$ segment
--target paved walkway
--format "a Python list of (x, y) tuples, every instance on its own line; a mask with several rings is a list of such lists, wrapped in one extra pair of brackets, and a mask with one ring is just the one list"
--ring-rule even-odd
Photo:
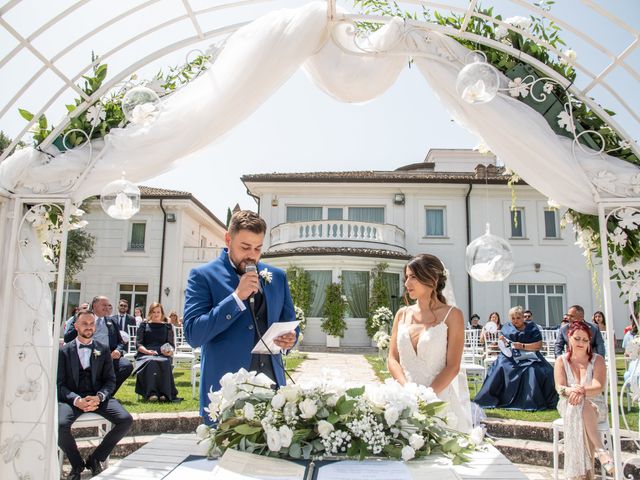
[(364, 357), (359, 354), (314, 352), (305, 352), (307, 356), (300, 366), (293, 375), (294, 382), (304, 382), (304, 379), (313, 379), (321, 377), (326, 369), (339, 371), (347, 383), (355, 385), (363, 385), (371, 383), (380, 383), (373, 369)]

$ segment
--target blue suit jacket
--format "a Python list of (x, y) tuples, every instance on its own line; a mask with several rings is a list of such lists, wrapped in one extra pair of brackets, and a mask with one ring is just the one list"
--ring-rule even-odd
[[(230, 262), (226, 248), (216, 260), (191, 270), (187, 284), (184, 314), (184, 332), (187, 342), (194, 347), (202, 347), (202, 359), (200, 394), (200, 413), (209, 424), (210, 422), (204, 411), (204, 407), (208, 406), (208, 393), (211, 387), (214, 392), (220, 388), (220, 378), (227, 372), (236, 373), (241, 367), (249, 370), (251, 361), (251, 351), (255, 344), (255, 333), (252, 317), (246, 300), (245, 310), (241, 310), (232, 294), (239, 284), (239, 278)], [(295, 313), (285, 273), (280, 269), (259, 262), (257, 266), (259, 272), (266, 267), (272, 274), (272, 281), (267, 284), (261, 280), (263, 294), (266, 301), (268, 325), (280, 321), (288, 321), (295, 320)], [(285, 379), (281, 356), (272, 356), (272, 363), (278, 385), (285, 385)]]

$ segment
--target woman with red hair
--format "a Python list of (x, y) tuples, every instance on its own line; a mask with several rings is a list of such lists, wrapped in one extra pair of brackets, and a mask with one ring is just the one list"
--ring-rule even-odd
[(564, 469), (567, 480), (593, 478), (593, 459), (595, 454), (609, 475), (614, 472), (614, 464), (609, 453), (605, 448), (597, 428), (598, 423), (607, 421), (607, 407), (603, 392), (606, 378), (604, 358), (591, 350), (591, 330), (585, 322), (573, 322), (568, 331), (568, 352), (556, 359), (554, 370), (556, 388), (561, 397), (557, 407), (564, 420), (565, 454)]

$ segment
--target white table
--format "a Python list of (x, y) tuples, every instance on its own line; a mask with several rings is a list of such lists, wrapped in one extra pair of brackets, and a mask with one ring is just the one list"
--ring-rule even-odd
[[(211, 472), (217, 461), (204, 461), (186, 465), (179, 465), (189, 455), (197, 454), (197, 444), (195, 434), (163, 434), (158, 437), (118, 463), (118, 465), (109, 468), (93, 479), (103, 480), (154, 480), (158, 479), (175, 480), (180, 478), (190, 480), (208, 480)], [(461, 479), (506, 480), (526, 480), (526, 478), (508, 459), (492, 446), (488, 446), (484, 451), (475, 452), (472, 456), (472, 460), (466, 464), (451, 467)], [(427, 465), (443, 463), (443, 458), (433, 457), (426, 460), (418, 461)]]

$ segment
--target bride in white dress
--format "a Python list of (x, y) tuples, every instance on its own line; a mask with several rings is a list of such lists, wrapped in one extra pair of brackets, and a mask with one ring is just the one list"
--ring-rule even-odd
[(405, 267), (405, 284), (407, 296), (416, 303), (400, 309), (396, 314), (389, 348), (388, 369), (395, 380), (402, 384), (410, 382), (431, 387), (439, 398), (449, 404), (445, 412), (448, 425), (452, 428), (467, 433), (472, 430), (469, 392), (464, 372), (459, 372), (464, 345), (464, 319), (462, 313), (458, 308), (448, 305), (442, 293), (446, 283), (445, 269), (441, 261), (433, 255), (423, 254), (412, 259)]

